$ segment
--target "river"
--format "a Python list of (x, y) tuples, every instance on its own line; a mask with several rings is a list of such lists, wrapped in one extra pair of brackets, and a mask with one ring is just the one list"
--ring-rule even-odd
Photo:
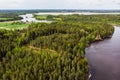
[(20, 21), (25, 22), (41, 22), (50, 23), (54, 21), (42, 20), (37, 20), (34, 16), (33, 14), (23, 14), (25, 15), (20, 15), (20, 17), (24, 18)]
[(112, 38), (107, 39), (103, 41), (93, 43), (87, 48), (86, 49), (86, 57), (88, 58), (88, 62), (90, 67), (90, 72), (92, 76), (91, 77), (89, 80), (120, 80), (120, 27), (116, 27), (115, 25), (114, 29), (115, 28), (114, 34), (113, 34)]

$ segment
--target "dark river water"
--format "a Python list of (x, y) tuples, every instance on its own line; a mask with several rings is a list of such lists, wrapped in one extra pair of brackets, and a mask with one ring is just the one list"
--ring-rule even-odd
[(112, 38), (107, 39), (103, 41), (97, 42), (94, 43), (89, 46), (91, 47), (86, 48), (86, 56), (88, 59), (89, 64), (90, 68), (90, 72), (92, 76), (91, 76), (90, 80), (120, 80), (120, 29), (119, 27), (115, 27), (115, 30), (113, 35)]

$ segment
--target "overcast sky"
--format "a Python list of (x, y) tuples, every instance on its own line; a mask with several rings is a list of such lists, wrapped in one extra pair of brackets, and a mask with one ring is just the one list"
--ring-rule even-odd
[(0, 0), (0, 9), (120, 9), (120, 0)]

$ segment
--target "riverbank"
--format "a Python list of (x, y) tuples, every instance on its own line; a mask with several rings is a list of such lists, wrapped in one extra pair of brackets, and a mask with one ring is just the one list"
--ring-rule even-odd
[[(113, 33), (112, 35), (107, 36), (104, 38), (100, 38), (89, 44), (90, 45), (85, 48), (87, 48), (91, 47), (92, 44), (95, 43), (103, 41), (107, 39), (113, 38), (112, 37)], [(88, 80), (90, 80), (92, 76), (91, 72), (90, 70)], [(86, 50), (85, 53), (86, 55)], [(89, 67), (90, 69), (90, 64)], [(115, 29), (115, 26), (114, 27)]]
[[(119, 78), (119, 68), (116, 66), (119, 66), (120, 64), (118, 61), (119, 59), (116, 57), (120, 56), (119, 54), (120, 52), (119, 48), (119, 44), (118, 44), (120, 39), (120, 35), (119, 37), (120, 31), (119, 33), (120, 29), (120, 28), (115, 26), (115, 30), (113, 35), (112, 38), (103, 40), (103, 41), (93, 43), (88, 47), (86, 49), (86, 56), (88, 59), (89, 64), (90, 68), (90, 71), (92, 75), (90, 80), (115, 80), (113, 79), (118, 80)], [(111, 73), (109, 72), (110, 70), (111, 72)]]

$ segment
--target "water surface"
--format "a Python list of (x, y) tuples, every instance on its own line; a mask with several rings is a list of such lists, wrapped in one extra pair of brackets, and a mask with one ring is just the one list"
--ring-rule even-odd
[(107, 39), (103, 41), (93, 43), (90, 47), (86, 48), (86, 56), (88, 59), (89, 64), (90, 68), (90, 73), (92, 74), (92, 78), (91, 76), (90, 80), (120, 80), (120, 29), (119, 27), (115, 27), (115, 30), (113, 35), (112, 38)]
[(20, 21), (25, 22), (41, 22), (50, 23), (54, 21), (42, 20), (37, 20), (34, 16), (33, 14), (26, 14), (24, 15), (20, 15), (20, 17), (24, 18)]

